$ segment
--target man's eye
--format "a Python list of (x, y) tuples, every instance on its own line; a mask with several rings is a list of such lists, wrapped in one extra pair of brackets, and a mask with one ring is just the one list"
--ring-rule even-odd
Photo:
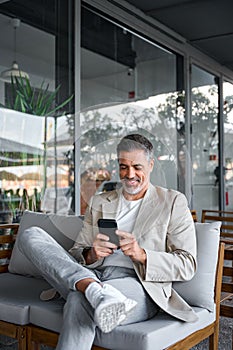
[(121, 170), (125, 170), (127, 167), (122, 165), (120, 167)]
[(142, 170), (142, 167), (140, 166), (135, 166), (135, 170)]

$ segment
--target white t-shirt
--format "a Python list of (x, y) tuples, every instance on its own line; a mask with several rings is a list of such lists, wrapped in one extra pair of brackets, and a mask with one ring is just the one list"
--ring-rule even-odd
[[(120, 197), (118, 209), (116, 218), (118, 229), (127, 232), (132, 233), (139, 210), (143, 199), (133, 201), (129, 201), (124, 198), (123, 193)], [(133, 264), (131, 259), (122, 253), (121, 249), (116, 249), (114, 253), (107, 257), (105, 259), (102, 266), (120, 266), (129, 268), (133, 268)]]

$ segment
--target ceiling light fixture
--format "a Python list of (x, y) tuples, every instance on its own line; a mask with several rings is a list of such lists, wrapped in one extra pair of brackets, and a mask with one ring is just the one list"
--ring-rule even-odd
[(18, 27), (19, 29), (20, 23), (20, 19), (16, 18), (11, 19), (11, 23), (14, 29), (14, 60), (10, 69), (5, 70), (1, 72), (0, 79), (6, 82), (11, 82), (11, 78), (18, 77), (29, 79), (29, 75), (25, 72), (19, 69), (18, 62), (17, 64), (16, 57), (16, 31)]

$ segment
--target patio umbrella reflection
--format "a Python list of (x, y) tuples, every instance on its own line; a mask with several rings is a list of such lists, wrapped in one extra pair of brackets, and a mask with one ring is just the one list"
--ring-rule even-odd
[(19, 177), (19, 180), (29, 180), (42, 181), (43, 179), (43, 175), (37, 172), (32, 172), (30, 173), (26, 173)]
[(9, 172), (5, 170), (1, 170), (3, 171), (0, 171), (0, 180), (4, 180), (13, 181), (18, 180), (18, 176), (16, 174)]

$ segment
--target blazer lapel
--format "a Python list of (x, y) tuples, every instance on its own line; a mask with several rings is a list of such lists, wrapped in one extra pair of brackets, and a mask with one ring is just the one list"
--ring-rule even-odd
[(144, 197), (137, 217), (135, 223), (133, 232), (136, 238), (140, 239), (143, 230), (146, 230), (154, 224), (155, 220), (156, 212), (157, 212), (156, 207), (158, 207), (159, 203), (158, 202), (158, 196), (155, 188), (151, 183)]
[[(158, 195), (155, 187), (151, 183), (143, 199), (139, 212), (139, 213), (136, 219), (133, 232), (136, 238), (140, 238), (143, 228), (149, 227), (154, 224), (155, 218), (157, 212), (156, 208), (159, 207)], [(108, 197), (107, 196), (102, 204), (102, 213), (104, 213), (104, 218), (112, 219), (116, 218), (119, 202), (120, 195), (122, 195), (122, 188), (118, 190), (110, 193)]]
[(114, 219), (116, 218), (119, 201), (120, 193), (121, 195), (121, 190), (119, 190), (112, 192), (107, 198), (106, 196), (106, 200), (102, 205), (102, 213), (104, 213), (104, 218), (109, 219)]

